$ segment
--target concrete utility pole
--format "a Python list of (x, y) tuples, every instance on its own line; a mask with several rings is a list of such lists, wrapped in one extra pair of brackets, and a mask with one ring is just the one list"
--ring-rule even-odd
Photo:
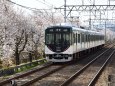
[(66, 24), (66, 0), (64, 0), (64, 4), (65, 2), (64, 7), (64, 21)]

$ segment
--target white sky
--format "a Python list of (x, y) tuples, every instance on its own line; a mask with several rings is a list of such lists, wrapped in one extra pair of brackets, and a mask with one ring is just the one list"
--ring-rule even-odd
[[(59, 7), (63, 5), (64, 5), (64, 0), (10, 0), (12, 1), (22, 5), (31, 7), (36, 8), (41, 8), (39, 9), (44, 8), (48, 8), (47, 4), (48, 5), (50, 5), (50, 6), (53, 5), (57, 7)], [(75, 5), (83, 3), (82, 2), (82, 0), (66, 0), (67, 2), (67, 4), (71, 5)], [(96, 4), (102, 4), (100, 5), (104, 4), (107, 4), (108, 0), (95, 0), (95, 5)], [(83, 0), (85, 4), (93, 4), (93, 2), (94, 0)], [(46, 2), (47, 5), (44, 4), (42, 3)], [(112, 1), (112, 3), (113, 3), (113, 2)], [(48, 4), (48, 3), (49, 3), (50, 4)]]
[[(34, 8), (42, 9), (43, 8), (47, 8), (47, 9), (51, 6), (53, 5), (57, 7), (58, 7), (64, 4), (64, 1), (62, 0), (46, 0), (47, 3), (46, 4), (44, 0), (12, 0), (12, 1), (22, 5)], [(45, 3), (45, 4), (44, 5), (44, 3)]]
[[(64, 0), (10, 0), (18, 4), (29, 7), (33, 8), (42, 9), (50, 9), (52, 6), (53, 4), (53, 7), (59, 7), (63, 5), (64, 5)], [(98, 5), (107, 5), (108, 4), (108, 0), (66, 0), (67, 1), (67, 5), (75, 5), (82, 4), (82, 1), (84, 1), (85, 4), (90, 4), (88, 5), (93, 4), (93, 1), (95, 1), (95, 4)], [(82, 13), (84, 14), (79, 14), (82, 15), (83, 15), (83, 16), (81, 16), (82, 19), (81, 20), (85, 19), (84, 18), (84, 16), (86, 14)], [(112, 5), (115, 4), (115, 0), (114, 3), (112, 0), (111, 3)], [(85, 16), (85, 18), (87, 18), (87, 20), (89, 16)], [(113, 14), (108, 14), (111, 15)]]

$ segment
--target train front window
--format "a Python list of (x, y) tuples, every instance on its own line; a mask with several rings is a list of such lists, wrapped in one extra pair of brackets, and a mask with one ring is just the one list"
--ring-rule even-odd
[(70, 40), (69, 34), (65, 33), (56, 33), (55, 36), (55, 43), (56, 45), (63, 44), (69, 44), (69, 40)]
[(63, 44), (70, 44), (70, 34), (66, 34), (68, 33), (64, 34), (63, 35), (63, 39), (62, 37)]
[(57, 44), (61, 44), (62, 40), (61, 39), (61, 34), (57, 33), (55, 35), (55, 43)]
[(68, 49), (71, 43), (72, 35), (71, 36), (72, 30), (71, 32), (72, 28), (68, 27), (55, 26), (57, 27), (47, 28), (45, 31), (45, 43), (48, 48), (52, 51), (57, 52), (61, 52), (67, 49), (67, 47)]
[(54, 44), (54, 34), (50, 33), (46, 34), (46, 44)]

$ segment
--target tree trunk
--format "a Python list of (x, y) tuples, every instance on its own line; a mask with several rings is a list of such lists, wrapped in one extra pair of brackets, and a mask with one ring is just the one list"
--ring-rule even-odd
[(36, 61), (38, 58), (38, 52), (36, 51), (34, 51)]
[(29, 54), (29, 61), (32, 62), (32, 55), (30, 51)]
[(16, 48), (15, 55), (16, 61), (16, 65), (19, 65), (20, 63), (19, 55), (18, 48)]

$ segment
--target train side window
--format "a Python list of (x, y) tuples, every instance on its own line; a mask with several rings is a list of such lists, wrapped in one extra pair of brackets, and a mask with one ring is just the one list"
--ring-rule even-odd
[(91, 35), (91, 41), (93, 41), (93, 35)]
[(94, 42), (95, 40), (95, 34), (94, 36)]
[(88, 38), (89, 40), (89, 35), (87, 35), (87, 42), (89, 42), (89, 41)]
[(99, 41), (99, 37), (98, 35), (98, 39)]
[(81, 44), (83, 40), (82, 34), (81, 35)]
[(91, 37), (91, 42), (92, 40), (92, 36), (94, 35), (89, 36)]
[(103, 35), (103, 39), (104, 41), (104, 37)]
[(77, 42), (76, 41), (76, 36), (74, 35), (77, 35), (73, 33), (73, 43)]
[(82, 34), (81, 39), (82, 37), (82, 42), (84, 42), (84, 34)]
[(85, 41), (85, 33), (84, 35), (84, 43)]
[(98, 40), (98, 36), (96, 34), (96, 42)]
[(76, 34), (76, 44), (77, 42), (77, 32)]
[(74, 43), (75, 41), (75, 34), (73, 32), (71, 35), (71, 43)]
[(90, 34), (89, 39), (90, 43), (92, 40), (92, 36), (94, 35)]
[(88, 33), (87, 38), (87, 42), (89, 42), (90, 35)]
[(102, 39), (103, 41), (103, 37), (102, 35)]
[(86, 33), (86, 42), (88, 42), (88, 35)]
[(97, 42), (97, 35), (95, 35), (95, 39)]
[(88, 42), (90, 42), (90, 33), (88, 36)]
[(76, 43), (76, 34), (74, 34), (74, 43)]
[(92, 40), (94, 41), (94, 36), (93, 34)]
[(80, 43), (80, 34), (78, 34), (78, 43)]

